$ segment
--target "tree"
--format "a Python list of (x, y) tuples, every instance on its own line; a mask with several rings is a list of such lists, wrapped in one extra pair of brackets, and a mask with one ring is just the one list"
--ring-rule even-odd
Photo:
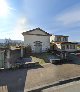
[(5, 38), (5, 46), (8, 47), (11, 45), (12, 41), (10, 38), (8, 39)]

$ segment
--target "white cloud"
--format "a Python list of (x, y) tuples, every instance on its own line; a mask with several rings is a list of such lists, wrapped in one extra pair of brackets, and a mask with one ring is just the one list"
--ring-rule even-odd
[(15, 25), (15, 26), (12, 31), (13, 35), (12, 33), (13, 37), (10, 38), (14, 39), (19, 39), (23, 40), (22, 32), (26, 31), (27, 27), (26, 29), (26, 24), (28, 24), (27, 19), (26, 17), (22, 17), (18, 19)]
[[(14, 27), (13, 26), (12, 30), (9, 30), (5, 32), (5, 31), (0, 32), (0, 34), (2, 39), (6, 38), (10, 38), (14, 40), (23, 40), (23, 37), (22, 32), (26, 31), (27, 30), (26, 25), (27, 23), (28, 25), (27, 18), (26, 17), (22, 17), (18, 19), (17, 20)], [(4, 27), (3, 30), (6, 30)]]
[(73, 7), (68, 9), (60, 14), (61, 15), (56, 16), (56, 21), (60, 23), (61, 25), (68, 26), (73, 25), (80, 24), (80, 6), (75, 7), (77, 6), (75, 6)]

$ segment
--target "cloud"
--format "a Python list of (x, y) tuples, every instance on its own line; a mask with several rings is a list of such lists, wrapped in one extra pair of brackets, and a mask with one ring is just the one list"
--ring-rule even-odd
[(75, 26), (79, 26), (80, 22), (80, 5), (79, 5), (77, 6), (76, 6), (69, 8), (68, 9), (64, 11), (60, 14), (57, 16), (56, 15), (55, 21), (61, 25), (65, 26), (69, 26), (74, 25)]
[(77, 4), (77, 5), (69, 7), (70, 8), (65, 9), (61, 12), (56, 15), (53, 19), (54, 20), (50, 20), (52, 21), (52, 27), (54, 35), (55, 34), (57, 34), (60, 35), (58, 34), (62, 35), (60, 34), (65, 35), (69, 35), (70, 36), (70, 40), (72, 41), (76, 40), (74, 41), (80, 41), (79, 39), (80, 37), (80, 4)]
[(11, 37), (13, 39), (22, 39), (23, 40), (22, 32), (26, 31), (27, 27), (25, 26), (29, 23), (28, 22), (26, 17), (22, 17), (20, 18), (16, 21), (15, 26), (12, 31), (13, 34), (11, 35), (14, 35), (13, 38)]
[[(23, 40), (22, 32), (26, 31), (27, 30), (27, 27), (26, 26), (28, 24), (27, 18), (26, 17), (21, 17), (17, 19), (15, 25), (11, 29), (7, 31), (3, 31), (0, 34), (1, 35), (1, 38), (5, 39), (4, 38), (9, 38), (14, 40)], [(7, 30), (4, 27), (3, 30)], [(11, 30), (12, 29), (12, 30)]]
[(24, 16), (21, 16), (18, 18), (17, 19), (11, 26), (6, 28), (7, 27), (0, 27), (0, 31), (1, 29), (0, 34), (0, 39), (9, 38), (13, 40), (24, 40), (22, 33), (23, 32), (27, 31), (36, 27), (36, 26), (33, 25), (29, 23), (29, 22), (28, 18)]

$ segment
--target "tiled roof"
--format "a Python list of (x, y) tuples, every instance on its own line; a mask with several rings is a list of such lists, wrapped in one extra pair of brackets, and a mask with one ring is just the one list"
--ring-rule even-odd
[(64, 37), (68, 37), (70, 36), (60, 35), (56, 35), (54, 36)]
[(46, 32), (40, 28), (39, 27), (34, 29), (21, 33), (23, 34), (21, 35), (28, 35), (26, 34), (31, 35), (39, 35), (39, 36), (43, 34), (35, 34), (37, 33), (33, 34), (30, 34), (28, 33), (36, 30), (39, 30), (47, 34), (42, 36), (50, 35), (49, 36), (53, 35)]

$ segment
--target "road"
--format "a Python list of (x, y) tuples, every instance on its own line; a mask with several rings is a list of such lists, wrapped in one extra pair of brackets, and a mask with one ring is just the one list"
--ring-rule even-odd
[(49, 64), (41, 65), (43, 66), (36, 67), (32, 69), (26, 69), (28, 68), (23, 69), (11, 70), (0, 71), (0, 92), (24, 92), (25, 89), (28, 89), (29, 90), (38, 86), (40, 86), (55, 82), (61, 80), (70, 78), (78, 76), (80, 76), (80, 65), (74, 64), (69, 63), (56, 65), (48, 63)]

